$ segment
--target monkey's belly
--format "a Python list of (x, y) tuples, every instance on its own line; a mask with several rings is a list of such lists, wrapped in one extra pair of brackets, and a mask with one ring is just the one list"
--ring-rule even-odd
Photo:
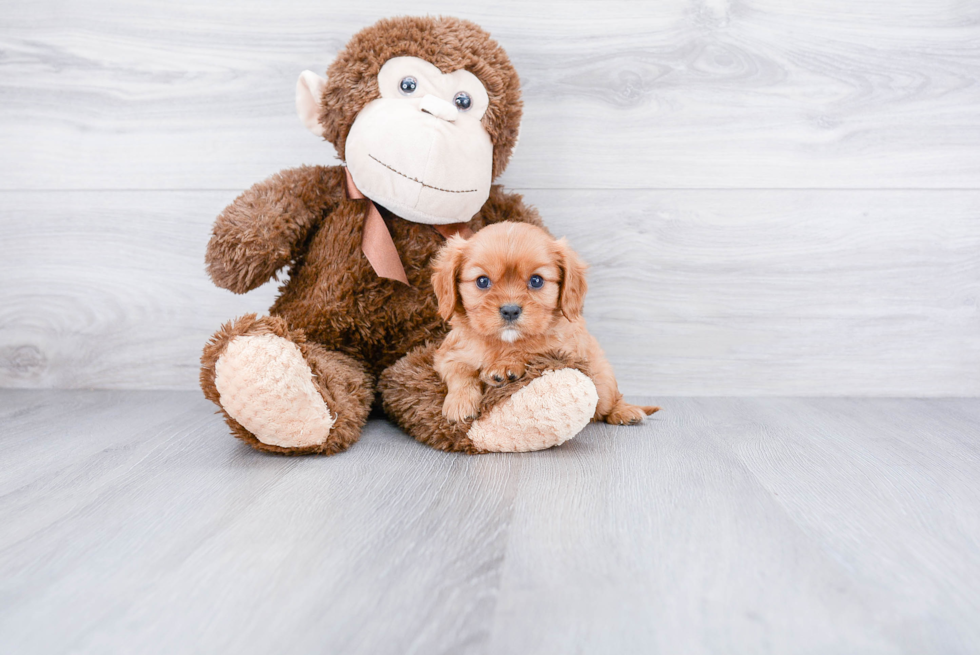
[(283, 317), (292, 329), (302, 328), (308, 339), (332, 350), (340, 351), (368, 364), (373, 373), (377, 373), (392, 364), (412, 348), (427, 341), (440, 341), (449, 330), (437, 312), (434, 300), (419, 301), (419, 292), (413, 289), (379, 292), (377, 282), (367, 281), (366, 289), (341, 296), (319, 292), (312, 296), (293, 300), (288, 285), (269, 313)]
[(446, 329), (438, 313), (437, 301), (431, 285), (431, 260), (444, 243), (444, 238), (430, 226), (403, 220), (382, 209), (382, 214), (405, 269), (410, 285), (379, 277), (361, 250), (363, 214), (351, 215), (349, 207), (342, 206), (326, 217), (322, 226), (309, 241), (307, 253), (289, 272), (289, 279), (270, 312), (284, 318), (293, 329), (302, 328), (308, 338), (332, 350), (338, 350), (368, 364), (376, 372), (393, 363), (414, 346), (444, 337)]

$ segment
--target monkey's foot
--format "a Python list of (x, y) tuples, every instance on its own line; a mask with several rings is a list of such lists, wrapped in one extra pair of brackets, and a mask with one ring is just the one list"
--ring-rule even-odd
[(273, 334), (240, 336), (231, 341), (215, 365), (215, 385), (220, 395), (220, 404), (233, 418), (263, 443), (286, 448), (308, 447), (323, 444), (327, 439), (336, 419), (332, 416), (314, 382), (312, 370), (295, 343)]
[(589, 377), (576, 369), (566, 368), (546, 371), (508, 399), (474, 422), (466, 436), (481, 450), (497, 452), (522, 452), (546, 449), (560, 444), (577, 435), (592, 419), (598, 402), (598, 396), (595, 386)]

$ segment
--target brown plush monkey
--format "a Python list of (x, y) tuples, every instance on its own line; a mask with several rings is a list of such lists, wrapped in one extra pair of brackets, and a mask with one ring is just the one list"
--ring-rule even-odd
[(582, 364), (556, 354), (533, 361), (520, 382), (486, 393), (478, 419), (451, 424), (440, 413), (446, 389), (432, 368), (433, 350), (446, 332), (430, 282), (430, 261), (447, 237), (508, 219), (541, 225), (537, 212), (490, 182), (504, 170), (517, 141), (521, 114), (519, 78), (499, 45), (473, 23), (451, 18), (398, 18), (384, 20), (356, 34), (329, 68), (327, 80), (305, 71), (297, 84), (297, 109), (307, 127), (333, 144), (346, 166), (306, 166), (281, 172), (247, 190), (218, 216), (207, 251), (207, 270), (216, 284), (239, 294), (254, 289), (288, 266), (288, 278), (268, 316), (247, 315), (223, 326), (206, 345), (202, 358), (201, 383), (205, 395), (219, 406), (234, 434), (257, 449), (285, 453), (338, 453), (356, 442), (378, 392), (386, 413), (413, 437), (438, 449), (471, 452), (538, 450), (571, 439), (593, 417), (598, 395)]

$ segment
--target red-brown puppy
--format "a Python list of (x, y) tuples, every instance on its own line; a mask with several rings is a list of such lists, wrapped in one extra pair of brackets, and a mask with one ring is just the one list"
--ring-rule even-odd
[(468, 240), (454, 236), (436, 257), (432, 279), (441, 315), (453, 326), (435, 355), (435, 368), (449, 388), (442, 412), (452, 422), (476, 417), (483, 393), (481, 383), (497, 387), (523, 377), (526, 363), (533, 355), (557, 350), (588, 361), (599, 398), (594, 419), (614, 424), (636, 424), (660, 408), (627, 404), (619, 393), (613, 370), (597, 341), (589, 334), (581, 314), (587, 288), (584, 265), (563, 239), (556, 241), (542, 229), (528, 224), (504, 222), (483, 228)]

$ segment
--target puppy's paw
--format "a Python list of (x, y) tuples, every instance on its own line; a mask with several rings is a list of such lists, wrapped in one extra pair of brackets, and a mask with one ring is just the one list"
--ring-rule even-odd
[(467, 387), (449, 392), (446, 397), (443, 405), (442, 412), (448, 421), (453, 423), (476, 418), (479, 413), (479, 406), (482, 399), (482, 395), (478, 388)]
[(500, 387), (511, 382), (521, 379), (525, 374), (525, 365), (520, 362), (513, 362), (509, 363), (499, 363), (483, 368), (480, 374), (480, 379), (489, 386)]
[(641, 423), (647, 415), (651, 415), (660, 409), (659, 407), (647, 406), (637, 406), (621, 401), (614, 406), (610, 412), (603, 420), (607, 423), (617, 425), (635, 425)]

